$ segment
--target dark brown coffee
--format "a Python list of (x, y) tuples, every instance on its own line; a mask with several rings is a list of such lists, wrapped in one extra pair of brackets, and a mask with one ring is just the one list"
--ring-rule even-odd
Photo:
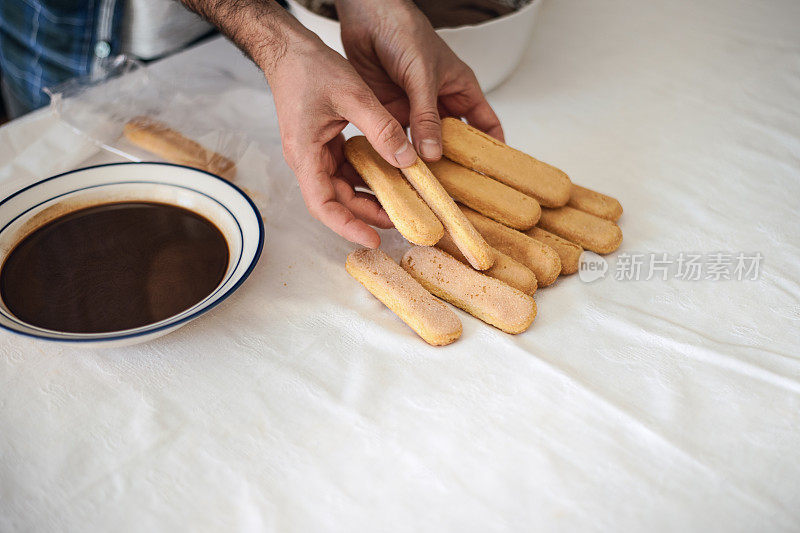
[(229, 259), (227, 242), (218, 228), (205, 218), (189, 210), (159, 203), (127, 202), (99, 205), (79, 210), (56, 219), (35, 230), (14, 248), (0, 270), (0, 294), (6, 306), (19, 319), (31, 325), (64, 332), (93, 333), (116, 331), (143, 326), (172, 316), (190, 307), (212, 293), (224, 277)]

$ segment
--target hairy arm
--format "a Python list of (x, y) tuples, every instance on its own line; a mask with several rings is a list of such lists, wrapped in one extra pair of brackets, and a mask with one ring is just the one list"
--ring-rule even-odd
[(269, 80), (277, 65), (291, 47), (315, 38), (314, 34), (310, 32), (273, 0), (180, 0), (184, 5), (218, 28), (262, 69)]

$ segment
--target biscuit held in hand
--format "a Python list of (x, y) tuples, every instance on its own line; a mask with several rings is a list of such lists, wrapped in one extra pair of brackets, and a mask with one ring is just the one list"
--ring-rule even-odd
[(430, 169), (454, 200), (471, 208), (486, 216), (515, 229), (525, 230), (534, 226), (540, 217), (541, 209), (536, 200), (502, 183), (447, 159), (443, 158), (436, 162), (428, 163)]
[(577, 272), (579, 267), (580, 257), (583, 250), (580, 246), (576, 244), (538, 227), (534, 227), (524, 233), (534, 239), (552, 248), (558, 255), (561, 261), (561, 275), (568, 275)]
[(428, 290), (434, 294), (480, 319), (508, 333), (515, 334), (525, 331), (532, 324), (537, 312), (536, 302), (530, 296), (500, 281), (475, 270), (457, 260), (439, 249), (431, 247), (412, 247), (403, 257), (401, 265), (407, 271)]
[(428, 343), (437, 346), (449, 344), (459, 338), (462, 332), (462, 324), (457, 315), (442, 302), (437, 299), (426, 290), (384, 252), (378, 249), (361, 249), (350, 253), (346, 261), (346, 268), (349, 274), (354, 277)]
[(567, 205), (577, 209), (611, 221), (615, 222), (621, 217), (623, 210), (619, 201), (614, 198), (573, 183), (569, 201)]
[(570, 207), (565, 206), (557, 209), (543, 208), (541, 217), (538, 225), (542, 228), (598, 254), (607, 254), (616, 250), (622, 242), (622, 232), (618, 225), (610, 221)]
[(401, 169), (404, 175), (443, 224), (458, 247), (467, 259), (471, 266), (479, 270), (486, 270), (492, 266), (494, 258), (491, 248), (480, 234), (467, 219), (421, 158), (417, 158), (416, 162), (411, 167)]
[(558, 254), (550, 247), (516, 230), (509, 228), (466, 207), (460, 206), (463, 212), (492, 247), (508, 255), (534, 272), (540, 288), (552, 284), (557, 278), (561, 270), (561, 263)]
[(373, 148), (365, 136), (357, 136), (346, 140), (344, 147), (344, 152), (347, 159), (374, 193), (398, 231), (410, 242), (421, 245), (433, 245), (444, 235), (444, 228), (438, 218), (406, 180), (398, 169), (386, 162)]
[[(527, 267), (503, 253), (493, 248), (495, 258), (493, 266), (482, 272), (486, 275), (499, 280), (530, 295), (534, 294), (537, 288), (537, 280), (534, 273)], [(469, 263), (446, 232), (444, 236), (435, 246), (444, 251), (463, 263), (467, 264)]]
[(232, 181), (236, 174), (236, 167), (233, 161), (220, 154), (206, 148), (163, 123), (148, 117), (136, 117), (125, 124), (123, 131), (125, 137), (133, 144), (170, 162), (204, 170)]
[(450, 117), (442, 120), (443, 152), (446, 157), (464, 166), (474, 169), (534, 198), (543, 206), (554, 207), (565, 205), (569, 199), (571, 183), (567, 175), (559, 169), (538, 160), (497, 140), (457, 119)]

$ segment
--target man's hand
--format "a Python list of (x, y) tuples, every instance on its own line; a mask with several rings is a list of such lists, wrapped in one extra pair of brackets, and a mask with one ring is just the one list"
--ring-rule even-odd
[[(441, 157), (440, 114), (465, 116), (471, 124), (501, 139), (502, 129), (471, 71), (437, 36), (423, 14), (408, 0), (337, 0), (349, 62), (323, 44), (321, 40), (271, 0), (182, 0), (187, 6), (217, 26), (261, 67), (274, 94), (285, 159), (296, 175), (306, 204), (312, 215), (344, 238), (368, 247), (379, 247), (380, 237), (372, 226), (387, 228), (393, 224), (372, 195), (356, 192), (353, 187), (364, 183), (344, 159), (342, 130), (350, 122), (360, 129), (380, 155), (397, 168), (411, 166), (419, 153), (429, 161)], [(410, 124), (417, 152), (409, 141), (402, 126)]]
[(306, 204), (312, 215), (344, 238), (368, 247), (379, 247), (380, 236), (370, 225), (385, 228), (393, 227), (391, 221), (372, 195), (356, 192), (353, 187), (364, 183), (344, 159), (342, 129), (351, 122), (362, 131), (379, 154), (391, 164), (400, 167), (411, 166), (417, 156), (402, 127), (380, 102), (350, 64), (271, 0), (243, 0), (239, 2), (226, 2), (222, 0), (183, 0), (185, 4), (222, 29), (264, 72), (275, 99), (285, 159), (296, 175)]
[(466, 117), (470, 124), (503, 141), (503, 133), (499, 120), (486, 100), (471, 69), (457, 57), (435, 32), (425, 16), (408, 0), (335, 0), (342, 27), (342, 41), (349, 60), (380, 100), (399, 122), (410, 127), (414, 145), (422, 158), (433, 162), (441, 157), (441, 116)]
[(402, 127), (384, 107), (347, 61), (316, 39), (291, 49), (268, 77), (274, 95), (286, 160), (297, 176), (304, 199), (311, 214), (346, 239), (370, 247), (380, 246), (379, 235), (368, 224), (384, 228), (392, 227), (392, 223), (372, 195), (354, 192), (353, 186), (364, 184), (349, 165), (344, 163), (342, 130), (350, 122), (360, 129), (381, 156), (396, 167), (408, 167), (417, 157)]

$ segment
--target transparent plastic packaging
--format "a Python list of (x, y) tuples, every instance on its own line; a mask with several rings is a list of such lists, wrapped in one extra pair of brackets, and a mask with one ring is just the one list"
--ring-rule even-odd
[(51, 97), (51, 110), (63, 123), (117, 160), (142, 161), (164, 161), (199, 168), (228, 179), (241, 187), (255, 200), (263, 199), (262, 184), (252, 178), (248, 184), (237, 168), (244, 157), (253, 158), (256, 152), (266, 165), (267, 158), (259, 150), (255, 140), (238, 130), (235, 124), (236, 113), (227, 113), (219, 107), (237, 98), (231, 93), (238, 89), (221, 71), (210, 71), (183, 79), (179, 76), (168, 79), (155, 75), (144, 64), (123, 56), (110, 59), (101, 75), (74, 79), (46, 90)]

